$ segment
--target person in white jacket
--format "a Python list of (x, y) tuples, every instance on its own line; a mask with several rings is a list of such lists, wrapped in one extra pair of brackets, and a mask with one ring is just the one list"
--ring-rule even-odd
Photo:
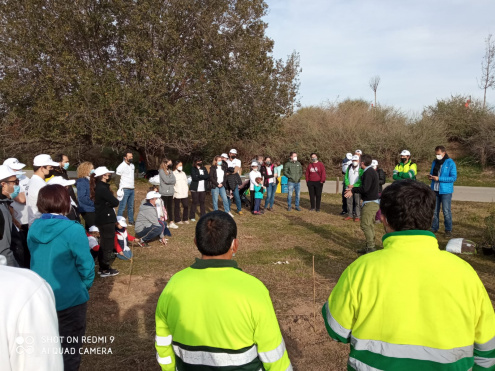
[(0, 304), (0, 370), (5, 371), (63, 371), (64, 367), (61, 346), (60, 348), (58, 322), (54, 295), (50, 285), (37, 274), (31, 270), (4, 266), (6, 259), (0, 256)]
[[(173, 173), (175, 177), (176, 181), (174, 188), (174, 220), (176, 224), (189, 224), (188, 216), (189, 200), (189, 189), (188, 184), (187, 177), (183, 170), (183, 165), (181, 161), (176, 161), (175, 164)], [(182, 222), (180, 216), (180, 207), (181, 203), (183, 209)]]

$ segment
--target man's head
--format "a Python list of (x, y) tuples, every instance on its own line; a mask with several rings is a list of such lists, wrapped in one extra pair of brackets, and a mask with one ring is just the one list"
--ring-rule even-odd
[(295, 152), (291, 152), (290, 155), (290, 161), (292, 161), (296, 162), (297, 160), (297, 153)]
[(354, 168), (358, 166), (359, 165), (360, 157), (359, 155), (353, 155), (352, 158), (352, 167), (354, 167)]
[(372, 159), (371, 155), (365, 154), (363, 154), (360, 159), (361, 163), (361, 168), (364, 169), (372, 165)]
[(437, 146), (435, 149), (436, 158), (439, 160), (442, 160), (446, 153), (446, 148), (443, 146)]
[(201, 217), (196, 226), (195, 233), (195, 244), (202, 255), (210, 257), (226, 255), (231, 251), (231, 254), (236, 252), (237, 248), (237, 227), (233, 218), (226, 213), (221, 211), (213, 211)]
[(253, 161), (251, 164), (251, 168), (253, 171), (257, 171), (259, 168), (259, 166), (257, 162)]
[(222, 161), (227, 161), (229, 158), (227, 154), (226, 153), (222, 153), (224, 154), (220, 154), (222, 155), (220, 156)]
[(19, 190), (19, 181), (17, 178), (16, 172), (11, 169), (5, 165), (0, 165), (0, 181), (1, 193), (9, 198), (13, 198), (12, 194), (16, 191), (15, 188), (17, 188), (17, 194)]
[(63, 154), (58, 154), (53, 157), (53, 159), (54, 161), (59, 163), (59, 166), (64, 169), (67, 170), (69, 166), (69, 159), (67, 155)]
[(57, 167), (61, 165), (60, 164), (52, 160), (51, 156), (50, 156), (46, 154), (40, 154), (35, 157), (33, 161), (33, 167), (34, 173), (44, 179), (47, 175), (48, 176), (53, 167)]
[(133, 159), (133, 154), (131, 150), (126, 150), (124, 153), (124, 161), (128, 164), (132, 163)]
[(235, 159), (237, 157), (237, 153), (238, 154), (236, 149), (231, 149), (229, 153), (229, 157), (232, 159)]
[(381, 219), (384, 225), (386, 232), (412, 230), (430, 230), (436, 202), (436, 198), (434, 193), (428, 186), (423, 183), (411, 180), (400, 180), (393, 183), (385, 188), (381, 196), (380, 207), (382, 214)]
[(147, 193), (146, 199), (151, 205), (156, 206), (156, 202), (161, 196), (158, 192), (154, 191), (151, 191)]
[(409, 160), (411, 158), (411, 154), (408, 150), (404, 150), (400, 153), (400, 157), (401, 163), (402, 163), (406, 164)]

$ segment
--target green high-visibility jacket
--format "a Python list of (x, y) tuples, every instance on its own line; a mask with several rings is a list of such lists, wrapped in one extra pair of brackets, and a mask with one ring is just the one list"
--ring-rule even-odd
[[(353, 186), (356, 187), (356, 188), (361, 186), (361, 178), (364, 172), (364, 171), (358, 164), (359, 170), (359, 176), (357, 180), (355, 182)], [(345, 187), (347, 187), (350, 185), (349, 176), (349, 171), (351, 170), (352, 166), (353, 165), (350, 165), (347, 170), (345, 174), (344, 183), (345, 181)]]
[(406, 164), (402, 163), (402, 162), (396, 165), (393, 172), (393, 179), (395, 180), (406, 179), (411, 179), (415, 180), (417, 175), (417, 163), (412, 163), (410, 159)]
[(239, 270), (235, 261), (215, 259), (209, 260), (197, 259), (193, 265), (175, 274), (167, 284), (158, 301), (155, 318), (156, 322), (156, 332), (155, 345), (157, 352), (157, 358), (162, 370), (239, 370), (252, 371), (265, 370), (284, 371), (292, 368), (271, 300), (268, 291), (261, 281)]
[(351, 343), (347, 369), (356, 370), (495, 370), (495, 315), (491, 301), (482, 283), (474, 269), (462, 259), (449, 252), (440, 250), (435, 235), (428, 231), (411, 231), (387, 233), (383, 238), (383, 249), (361, 257), (347, 267), (322, 309), (326, 328), (331, 338), (344, 343)]

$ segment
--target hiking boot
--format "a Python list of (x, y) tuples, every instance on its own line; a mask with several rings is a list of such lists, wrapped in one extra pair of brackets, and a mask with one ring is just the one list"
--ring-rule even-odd
[(100, 274), (100, 277), (104, 278), (107, 277), (115, 276), (119, 274), (119, 271), (115, 269), (110, 268), (107, 270), (102, 270)]
[(238, 215), (242, 215), (245, 214), (241, 211), (237, 211), (237, 212)]
[(445, 231), (445, 237), (449, 238), (453, 237), (452, 231)]
[(269, 207), (265, 210), (269, 211), (273, 211), (272, 207)]
[(298, 211), (302, 211), (300, 207), (296, 207), (294, 208)]
[(439, 231), (438, 230), (430, 229), (430, 233), (431, 232), (435, 234)]
[(288, 207), (287, 211), (291, 211), (293, 209), (290, 207)]
[(376, 251), (376, 248), (370, 248), (367, 247), (357, 250), (357, 253), (360, 254), (365, 254), (370, 253)]
[(343, 211), (338, 215), (342, 215), (343, 216), (348, 214), (348, 212)]

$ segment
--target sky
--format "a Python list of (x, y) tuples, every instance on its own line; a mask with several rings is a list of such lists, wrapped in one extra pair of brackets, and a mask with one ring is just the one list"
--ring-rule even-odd
[[(317, 105), (328, 102), (338, 102), (348, 98), (362, 98), (372, 103), (374, 99), (369, 83), (371, 77), (378, 75), (381, 79), (377, 94), (378, 104), (394, 106), (411, 115), (420, 114), (424, 107), (435, 104), (437, 100), (460, 94), (482, 99), (483, 91), (477, 86), (481, 75), (481, 63), (485, 50), (485, 39), (490, 33), (495, 35), (495, 0), (375, 0), (266, 0), (269, 7), (267, 16), (263, 19), (269, 24), (265, 34), (275, 41), (273, 57), (285, 59), (295, 50), (300, 54), (301, 67), (299, 99), (302, 106)], [(495, 90), (488, 90), (486, 102), (495, 106)]]

